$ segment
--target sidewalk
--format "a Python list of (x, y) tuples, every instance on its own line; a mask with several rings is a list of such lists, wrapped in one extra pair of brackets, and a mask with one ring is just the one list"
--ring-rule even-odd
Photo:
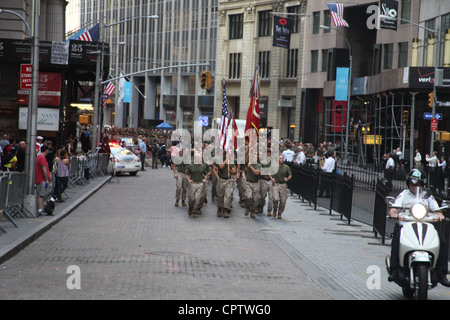
[(0, 232), (0, 264), (11, 258), (39, 237), (53, 226), (66, 217), (71, 213), (81, 204), (94, 194), (112, 178), (111, 176), (105, 176), (91, 179), (89, 184), (85, 186), (78, 186), (71, 188), (67, 188), (65, 193), (69, 197), (62, 203), (56, 203), (55, 209), (52, 216), (45, 215), (35, 218), (14, 218), (15, 223), (19, 226), (16, 229), (10, 221), (1, 222), (2, 227), (6, 229), (7, 233)]

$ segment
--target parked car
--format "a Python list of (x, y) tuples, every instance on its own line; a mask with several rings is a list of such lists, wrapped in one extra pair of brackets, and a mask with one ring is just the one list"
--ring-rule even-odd
[(111, 152), (110, 156), (110, 160), (108, 166), (108, 171), (112, 173), (128, 173), (131, 175), (136, 175), (141, 168), (141, 163), (140, 158), (131, 151), (125, 148), (123, 148), (117, 145), (110, 145)]

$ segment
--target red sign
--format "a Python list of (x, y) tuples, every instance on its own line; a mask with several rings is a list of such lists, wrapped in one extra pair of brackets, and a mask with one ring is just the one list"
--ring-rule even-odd
[(333, 108), (331, 122), (331, 132), (337, 133), (341, 133), (344, 132), (343, 127), (346, 126), (347, 113), (347, 101), (334, 101), (333, 104)]
[(438, 119), (434, 118), (432, 119), (431, 120), (431, 131), (436, 132), (438, 129)]
[(31, 89), (32, 85), (32, 69), (33, 69), (31, 64), (21, 64), (20, 78), (20, 82), (19, 86), (20, 90), (27, 90)]
[[(39, 72), (39, 77), (38, 101), (38, 105), (53, 106), (60, 106), (61, 102), (61, 85), (62, 77), (60, 73)], [(20, 104), (28, 105), (29, 98), (29, 94), (30, 90), (26, 90), (18, 89), (17, 103)]]

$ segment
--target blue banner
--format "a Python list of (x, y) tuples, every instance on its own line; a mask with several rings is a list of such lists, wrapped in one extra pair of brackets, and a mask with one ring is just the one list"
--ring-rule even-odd
[(336, 73), (336, 81), (335, 96), (335, 100), (338, 101), (347, 101), (348, 93), (349, 68), (345, 67), (338, 67)]
[(125, 81), (124, 86), (124, 95), (123, 102), (126, 103), (131, 103), (131, 99), (132, 83), (128, 81)]

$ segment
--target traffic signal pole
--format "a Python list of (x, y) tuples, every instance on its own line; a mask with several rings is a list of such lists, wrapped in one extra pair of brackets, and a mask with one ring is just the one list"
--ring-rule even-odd
[[(436, 31), (437, 42), (435, 46), (435, 52), (434, 63), (435, 67), (434, 78), (433, 88), (432, 105), (432, 119), (436, 118), (435, 117), (436, 111), (436, 81), (438, 70), (438, 65), (440, 46), (440, 28), (438, 25)], [(430, 148), (430, 157), (433, 153), (434, 149), (434, 144), (435, 132), (430, 130), (431, 135)]]

